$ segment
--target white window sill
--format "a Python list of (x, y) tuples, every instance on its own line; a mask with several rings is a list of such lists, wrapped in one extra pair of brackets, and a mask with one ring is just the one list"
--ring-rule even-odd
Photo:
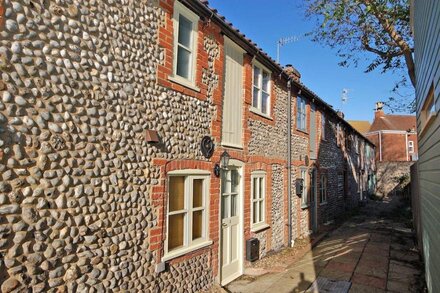
[(259, 232), (268, 228), (270, 228), (270, 225), (269, 225), (265, 223), (258, 223), (260, 224), (256, 224), (252, 225), (251, 230), (251, 232)]
[(301, 204), (301, 209), (304, 209), (302, 210), (307, 209), (309, 208), (309, 204)]
[(323, 201), (325, 202), (321, 202), (320, 205), (320, 206), (324, 206), (327, 205), (327, 201)]
[(170, 260), (186, 254), (195, 250), (211, 245), (214, 242), (211, 240), (205, 240), (207, 241), (200, 242), (191, 246), (178, 249), (165, 254), (162, 258), (162, 260), (163, 262), (168, 261)]
[(226, 142), (222, 142), (221, 145), (222, 147), (226, 147), (238, 149), (243, 149), (243, 146), (241, 145), (230, 143)]
[(193, 83), (179, 76), (169, 76), (168, 79), (173, 82), (181, 85), (185, 87), (195, 91), (200, 92), (200, 88), (198, 87)]
[(271, 120), (272, 120), (274, 119), (267, 114), (265, 114), (259, 110), (259, 109), (252, 106), (251, 106), (249, 110), (255, 114), (264, 118)]
[(309, 134), (306, 129), (301, 129), (297, 128), (296, 130), (303, 133), (308, 135)]

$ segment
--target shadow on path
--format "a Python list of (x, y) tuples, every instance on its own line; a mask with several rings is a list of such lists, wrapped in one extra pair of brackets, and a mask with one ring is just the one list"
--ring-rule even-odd
[[(229, 284), (225, 289), (230, 292), (271, 292), (276, 293), (289, 292), (400, 292), (424, 292), (423, 267), (414, 240), (414, 234), (411, 228), (411, 213), (408, 203), (397, 195), (380, 201), (368, 201), (358, 214), (345, 221), (340, 227), (333, 231), (312, 250), (308, 252), (300, 259), (281, 270), (277, 270), (257, 276), (246, 275)], [(282, 264), (275, 264), (275, 266), (283, 268)], [(286, 261), (290, 255), (285, 255)]]

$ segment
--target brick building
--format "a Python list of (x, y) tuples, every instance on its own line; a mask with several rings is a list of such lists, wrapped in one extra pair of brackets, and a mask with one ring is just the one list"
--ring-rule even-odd
[(385, 114), (382, 107), (382, 103), (377, 103), (374, 120), (369, 130), (365, 135), (371, 141), (376, 145), (376, 162), (405, 162), (418, 160), (418, 150), (416, 124), (416, 117), (413, 115), (397, 115)]
[[(195, 291), (209, 287), (215, 282), (224, 284), (239, 276), (249, 263), (245, 258), (247, 239), (256, 238), (259, 242), (258, 258), (292, 244), (296, 239), (307, 236), (359, 204), (371, 187), (371, 176), (374, 172), (374, 145), (338, 116), (334, 110), (300, 81), (300, 75), (292, 66), (283, 69), (206, 3), (197, 0), (129, 1), (60, 1), (52, 2), (2, 1), (2, 27), (0, 43), (1, 77), (0, 132), (0, 235), (0, 280), (2, 292), (27, 289), (39, 292), (62, 290), (78, 291), (93, 290), (149, 291), (158, 292)], [(298, 179), (303, 179), (302, 190), (296, 190)]]

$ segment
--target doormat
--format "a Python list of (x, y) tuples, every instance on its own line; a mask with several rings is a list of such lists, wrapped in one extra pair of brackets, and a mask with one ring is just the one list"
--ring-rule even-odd
[(347, 281), (342, 281), (334, 280), (322, 277), (318, 277), (306, 291), (307, 292), (312, 293), (344, 293), (348, 293), (349, 290), (351, 286), (351, 282)]

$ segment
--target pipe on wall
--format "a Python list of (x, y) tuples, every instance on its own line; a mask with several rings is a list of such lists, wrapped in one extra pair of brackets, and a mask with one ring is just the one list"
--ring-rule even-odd
[(288, 142), (287, 151), (287, 167), (288, 197), (288, 247), (293, 247), (292, 236), (292, 193), (291, 188), (292, 190), (292, 184), (291, 159), (291, 128), (292, 114), (291, 91), (291, 78), (289, 78), (287, 84), (288, 93), (287, 110), (287, 144)]

